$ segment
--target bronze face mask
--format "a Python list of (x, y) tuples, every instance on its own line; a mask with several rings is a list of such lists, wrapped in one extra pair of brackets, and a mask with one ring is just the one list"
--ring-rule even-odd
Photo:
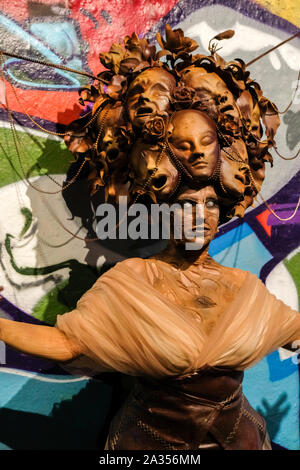
[(159, 113), (168, 110), (171, 96), (176, 84), (175, 78), (165, 70), (160, 68), (149, 68), (136, 77), (131, 84), (128, 91), (126, 104), (129, 117), (133, 126), (137, 128), (141, 128), (152, 113)]
[(76, 158), (78, 154), (83, 154), (89, 152), (93, 147), (93, 134), (87, 125), (91, 118), (90, 112), (89, 114), (80, 118), (75, 121), (71, 122), (69, 126), (67, 126), (66, 133), (64, 137), (64, 141), (67, 147), (72, 153)]
[(242, 139), (235, 139), (231, 146), (221, 150), (220, 159), (220, 183), (222, 188), (225, 193), (235, 197), (242, 196), (245, 192), (246, 186), (248, 186), (250, 182), (248, 159), (248, 156), (246, 146)]
[(96, 122), (97, 136), (102, 129), (100, 136), (98, 145), (102, 155), (110, 169), (119, 169), (125, 165), (127, 165), (128, 160), (127, 153), (129, 146), (121, 131), (121, 130), (126, 128), (126, 124), (125, 111), (122, 105), (117, 104), (113, 106), (109, 105), (103, 108), (99, 114)]
[(171, 118), (169, 128), (170, 135), (168, 140), (170, 148), (176, 158), (183, 166), (190, 177), (201, 182), (207, 182), (213, 175), (217, 165), (219, 153), (219, 146), (218, 139), (214, 122), (204, 113), (200, 111), (191, 109), (179, 111), (174, 113)]
[[(132, 194), (136, 193), (143, 190), (151, 196), (155, 201), (167, 201), (175, 191), (179, 183), (180, 178), (177, 170), (172, 163), (167, 155), (166, 151), (162, 151), (163, 147), (159, 145), (148, 144), (141, 140), (138, 140), (134, 146), (130, 154), (130, 165), (134, 179), (134, 183), (131, 190)], [(149, 185), (145, 185), (149, 179)], [(156, 171), (153, 169), (158, 168)]]
[(192, 66), (185, 69), (181, 73), (181, 81), (187, 86), (195, 89), (196, 92), (207, 92), (214, 98), (219, 112), (232, 117), (235, 122), (239, 122), (240, 118), (239, 110), (236, 105), (234, 97), (223, 80), (214, 72), (208, 73), (204, 68)]
[(262, 136), (262, 130), (260, 120), (261, 115), (260, 110), (258, 103), (255, 103), (251, 94), (248, 90), (244, 90), (240, 96), (237, 100), (237, 104), (240, 110), (244, 126), (245, 126), (246, 130), (250, 132), (254, 137), (254, 139), (260, 140)]

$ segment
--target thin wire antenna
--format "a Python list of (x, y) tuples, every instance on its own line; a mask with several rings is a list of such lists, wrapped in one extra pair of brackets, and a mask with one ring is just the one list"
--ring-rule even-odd
[(281, 217), (276, 213), (274, 211), (269, 203), (262, 197), (260, 193), (257, 194), (260, 198), (267, 208), (272, 214), (272, 215), (280, 221), (284, 222), (292, 220), (296, 215), (300, 205), (300, 197), (299, 195), (298, 200), (295, 208), (292, 214), (289, 216), (285, 218)]
[(41, 60), (35, 59), (30, 58), (25, 56), (9, 53), (6, 51), (0, 50), (0, 54), (1, 53), (6, 56), (23, 60), (27, 61), (41, 65), (45, 65), (46, 66), (55, 68), (85, 76), (86, 76), (95, 80), (99, 80), (99, 77), (98, 77), (87, 72), (81, 71), (76, 70), (65, 66), (56, 64), (49, 62), (45, 62)]
[(297, 33), (285, 40), (273, 47), (257, 57), (252, 60), (246, 64), (246, 68), (247, 67), (251, 65), (265, 56), (283, 45), (292, 40), (295, 38), (300, 36), (300, 31), (297, 32)]

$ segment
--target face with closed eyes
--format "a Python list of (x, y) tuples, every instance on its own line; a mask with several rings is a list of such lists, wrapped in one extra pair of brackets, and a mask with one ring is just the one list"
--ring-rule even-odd
[[(206, 186), (198, 190), (193, 189), (186, 186), (182, 188), (182, 189), (176, 200), (176, 202), (183, 208), (189, 206), (193, 209), (184, 215), (184, 221), (182, 217), (182, 224), (186, 224), (188, 221), (188, 226), (192, 227), (193, 232), (197, 229), (203, 230), (204, 243), (203, 246), (209, 244), (216, 234), (220, 215), (220, 210), (218, 197), (213, 186)], [(196, 207), (198, 203), (203, 205), (203, 218), (201, 222), (201, 226), (196, 225)], [(180, 244), (193, 241), (186, 238), (184, 234), (184, 230), (182, 230), (183, 235), (180, 240), (175, 240), (176, 244)]]
[(142, 128), (144, 124), (152, 113), (158, 113), (166, 111), (169, 107), (171, 95), (176, 85), (175, 78), (165, 70), (160, 68), (152, 68), (146, 70), (136, 77), (131, 84), (128, 91), (126, 104), (129, 117), (133, 126), (137, 128)]
[(186, 169), (192, 178), (205, 183), (213, 174), (217, 164), (219, 153), (219, 145), (214, 122), (204, 113), (200, 111), (191, 109), (176, 112), (172, 116), (169, 129), (170, 135), (168, 140), (171, 149), (176, 157)]
[(236, 139), (231, 146), (221, 150), (220, 161), (220, 179), (226, 193), (234, 197), (242, 196), (245, 192), (246, 186), (250, 184), (249, 171), (248, 156), (245, 143), (240, 139)]

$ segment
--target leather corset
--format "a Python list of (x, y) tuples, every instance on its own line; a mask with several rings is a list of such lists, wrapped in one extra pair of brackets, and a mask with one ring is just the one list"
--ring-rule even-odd
[(262, 449), (266, 433), (265, 421), (249, 404), (242, 391), (243, 372), (221, 367), (203, 367), (190, 376), (170, 377), (159, 381), (148, 377), (136, 377), (135, 385), (126, 401), (112, 421), (107, 442), (107, 449), (114, 450), (189, 450), (204, 449), (219, 450), (223, 449), (242, 450), (253, 450)]

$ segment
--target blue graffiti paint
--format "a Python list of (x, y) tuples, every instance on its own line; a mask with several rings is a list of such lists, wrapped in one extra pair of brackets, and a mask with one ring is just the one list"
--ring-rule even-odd
[(210, 249), (210, 253), (216, 261), (223, 265), (230, 267), (237, 267), (251, 272), (259, 277), (261, 268), (272, 258), (272, 256), (262, 243), (249, 225), (245, 222), (236, 227), (217, 238), (211, 243)]
[(267, 358), (269, 369), (270, 375), (269, 377), (271, 382), (279, 381), (293, 374), (298, 373), (298, 365), (293, 362), (292, 357), (288, 358), (284, 360), (281, 360), (278, 351), (274, 351), (274, 353), (270, 354)]
[[(49, 23), (34, 23), (30, 25), (31, 32), (26, 31), (14, 21), (0, 13), (0, 26), (4, 31), (5, 37), (11, 37), (12, 44), (17, 43), (17, 49), (22, 48), (23, 55), (26, 50), (31, 50), (29, 55), (55, 64), (68, 66), (68, 67), (82, 70), (82, 65), (81, 50), (73, 24), (66, 21)], [(75, 74), (65, 71), (56, 69), (52, 74), (58, 83), (51, 82), (51, 74), (48, 67), (47, 71), (49, 75), (47, 83), (41, 83), (38, 78), (39, 72), (36, 73), (32, 80), (22, 79), (20, 75), (16, 75), (15, 71), (26, 71), (26, 67), (30, 72), (30, 63), (17, 59), (10, 59), (5, 60), (5, 73), (16, 83), (20, 86), (30, 88), (36, 88), (46, 90), (71, 90), (78, 89), (82, 83)]]
[(102, 10), (101, 13), (101, 15), (109, 25), (112, 25), (113, 21), (111, 16), (110, 15), (106, 10)]
[(30, 31), (38, 38), (56, 53), (57, 55), (68, 59), (69, 64), (76, 56), (81, 64), (80, 54), (81, 52), (77, 37), (76, 31), (73, 25), (65, 20), (61, 22), (44, 22), (32, 23), (30, 26)]

